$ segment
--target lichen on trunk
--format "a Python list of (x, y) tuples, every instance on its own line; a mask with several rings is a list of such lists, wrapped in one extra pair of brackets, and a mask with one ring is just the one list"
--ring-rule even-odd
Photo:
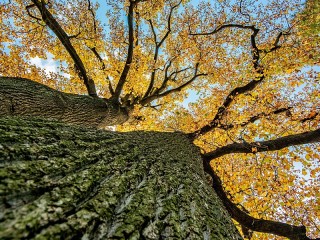
[(199, 151), (182, 133), (154, 132), (135, 132), (121, 133), (75, 127), (39, 119), (0, 118), (0, 177), (1, 181), (0, 188), (1, 203), (0, 216), (0, 239), (220, 239), (242, 239), (216, 195), (206, 181), (203, 171)]

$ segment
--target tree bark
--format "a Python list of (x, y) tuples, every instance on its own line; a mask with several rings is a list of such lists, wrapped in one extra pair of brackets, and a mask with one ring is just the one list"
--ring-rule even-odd
[(109, 132), (90, 128), (86, 129), (40, 119), (24, 120), (14, 117), (0, 118), (0, 195), (1, 199), (0, 218), (0, 239), (204, 239), (242, 239), (219, 199), (205, 179), (199, 150), (188, 139), (185, 134), (179, 133), (151, 132), (131, 132), (125, 133)]
[(8, 77), (0, 77), (0, 116), (6, 116), (10, 115), (15, 116), (28, 116), (43, 117), (58, 120), (67, 123), (76, 124), (84, 126), (98, 127), (102, 128), (108, 126), (120, 124), (128, 120), (128, 113), (125, 108), (120, 107), (119, 104), (113, 101), (101, 98), (95, 98), (90, 96), (65, 93), (58, 91), (36, 82), (27, 79)]

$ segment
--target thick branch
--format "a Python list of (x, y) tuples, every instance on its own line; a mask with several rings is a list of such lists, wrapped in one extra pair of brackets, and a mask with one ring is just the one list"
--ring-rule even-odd
[(114, 99), (118, 101), (122, 90), (127, 78), (131, 65), (133, 57), (134, 41), (134, 29), (133, 25), (134, 19), (134, 10), (135, 4), (138, 2), (130, 0), (130, 2), (127, 19), (128, 18), (129, 39), (129, 44), (128, 49), (126, 62), (118, 83), (116, 87), (115, 92), (113, 96)]
[(90, 96), (97, 97), (94, 81), (87, 76), (87, 73), (83, 63), (72, 44), (71, 44), (69, 36), (66, 33), (50, 12), (46, 9), (45, 3), (43, 1), (35, 0), (31, 0), (34, 4), (39, 10), (41, 14), (42, 18), (42, 19), (47, 25), (56, 35), (60, 41), (62, 43), (73, 60), (75, 64), (76, 68), (79, 72), (79, 76), (83, 79), (85, 85)]
[[(281, 32), (277, 35), (272, 48), (268, 50), (262, 50), (258, 49), (255, 42), (255, 38), (257, 34), (260, 31), (254, 25), (250, 25), (232, 24), (224, 24), (214, 29), (213, 31), (204, 33), (190, 33), (190, 35), (195, 36), (206, 36), (210, 35), (215, 34), (225, 29), (230, 28), (246, 29), (250, 29), (254, 32), (252, 36), (251, 35), (251, 40), (252, 46), (256, 53), (256, 54), (259, 54), (259, 52), (268, 53), (272, 52), (280, 48), (281, 47), (279, 44), (281, 37), (290, 34), (287, 32)], [(258, 59), (260, 57), (257, 55)]]
[(213, 151), (205, 154), (203, 156), (206, 161), (209, 161), (227, 154), (234, 153), (252, 153), (270, 151), (274, 151), (282, 149), (290, 146), (299, 145), (318, 142), (320, 141), (320, 129), (316, 130), (282, 137), (272, 140), (248, 143), (235, 143), (224, 146)]
[(170, 60), (168, 64), (165, 68), (164, 75), (164, 79), (160, 87), (157, 91), (158, 91), (158, 93), (162, 92), (167, 86), (167, 84), (170, 79), (171, 73), (169, 76), (168, 74), (169, 68), (170, 68), (172, 64), (172, 60)]
[(257, 46), (256, 41), (256, 37), (259, 31), (260, 30), (254, 27), (253, 28), (253, 33), (250, 37), (251, 41), (252, 51), (253, 65), (256, 72), (256, 73), (263, 74), (263, 69), (260, 65), (259, 63), (260, 57), (259, 52), (260, 52)]
[[(153, 24), (151, 20), (149, 20), (150, 26), (152, 30), (153, 35), (155, 44), (155, 49), (154, 56), (153, 60), (154, 60), (153, 64), (155, 65), (157, 61), (158, 57), (158, 53), (161, 45), (164, 41), (164, 40), (169, 34), (170, 28), (168, 31), (165, 35), (163, 39), (162, 39), (159, 44), (157, 41), (157, 37)], [(156, 73), (156, 69), (154, 68), (151, 74), (150, 84), (149, 84), (148, 88), (143, 97), (144, 98), (148, 96), (151, 92), (154, 85), (155, 77)], [(170, 26), (170, 22), (168, 25)]]
[[(263, 51), (259, 49), (256, 43), (256, 39), (259, 29), (254, 26), (250, 26), (235, 24), (227, 24), (219, 27), (212, 31), (213, 32), (190, 34), (193, 35), (209, 35), (214, 34), (226, 28), (230, 28), (249, 29), (253, 31), (252, 35), (250, 37), (251, 44), (252, 50), (252, 61), (255, 72), (258, 74), (258, 77), (247, 84), (247, 85), (233, 89), (226, 98), (222, 105), (218, 109), (217, 113), (211, 122), (200, 129), (194, 132), (189, 134), (190, 139), (194, 139), (201, 135), (202, 135), (212, 130), (220, 125), (220, 121), (222, 118), (226, 110), (231, 104), (237, 95), (253, 90), (260, 82), (264, 80), (265, 76), (263, 67), (260, 64), (260, 52), (268, 53), (276, 50), (281, 47), (279, 44), (280, 38), (285, 35), (289, 34), (280, 32), (277, 36), (273, 45), (273, 48), (267, 51)], [(256, 116), (248, 121), (255, 121)]]
[(81, 126), (96, 127), (104, 128), (105, 127), (123, 123), (128, 120), (128, 110), (122, 107), (116, 102), (101, 98), (95, 98), (88, 96), (65, 93), (52, 89), (47, 86), (41, 84), (27, 79), (8, 77), (0, 77), (0, 117), (5, 116), (36, 117), (51, 119)]
[(220, 179), (212, 169), (208, 161), (204, 160), (204, 168), (207, 173), (211, 176), (212, 180), (212, 185), (215, 191), (219, 197), (222, 201), (225, 207), (233, 219), (234, 219), (238, 222), (243, 226), (253, 231), (275, 234), (276, 235), (286, 237), (292, 240), (311, 240), (306, 235), (306, 228), (303, 226), (297, 226), (270, 220), (260, 219), (255, 218), (251, 216), (245, 212), (239, 209), (236, 204), (235, 204), (228, 198), (226, 193), (224, 190)]

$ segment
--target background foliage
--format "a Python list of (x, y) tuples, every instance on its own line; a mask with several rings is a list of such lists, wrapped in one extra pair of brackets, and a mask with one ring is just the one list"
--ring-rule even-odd
[[(234, 142), (249, 142), (266, 140), (319, 128), (319, 74), (320, 70), (319, 37), (320, 4), (318, 0), (298, 1), (285, 0), (255, 1), (248, 0), (234, 1), (223, 0), (213, 1), (201, 1), (151, 0), (138, 2), (134, 10), (134, 44), (132, 64), (120, 97), (123, 103), (126, 98), (139, 99), (134, 106), (131, 120), (116, 129), (123, 131), (140, 129), (152, 130), (194, 132), (212, 120), (226, 97), (234, 88), (245, 85), (253, 79), (265, 78), (253, 90), (234, 96), (232, 104), (224, 111), (218, 126), (213, 130), (197, 138), (196, 143), (204, 153)], [(320, 147), (318, 143), (291, 147), (275, 152), (256, 153), (256, 149), (252, 146), (252, 154), (230, 154), (216, 159), (210, 163), (220, 177), (231, 199), (252, 216), (307, 226), (308, 234), (314, 237), (320, 234), (320, 202), (319, 189)], [(31, 1), (26, 0), (0, 1), (0, 75), (26, 77), (63, 91), (84, 94), (86, 89), (69, 54), (54, 33), (48, 28)], [(124, 0), (91, 2), (87, 0), (65, 1), (46, 1), (46, 6), (69, 36), (72, 44), (81, 58), (89, 76), (95, 81), (99, 97), (111, 98), (110, 85), (115, 88), (119, 80), (128, 55), (129, 34), (126, 16), (130, 2)], [(260, 52), (258, 66), (253, 65), (252, 28), (229, 27), (215, 32), (219, 27), (228, 24), (235, 24), (243, 26), (253, 26), (259, 30), (255, 40)], [(165, 90), (171, 93), (143, 103), (143, 96), (155, 93), (162, 88), (166, 78)], [(38, 64), (39, 59), (53, 59), (55, 71), (48, 72)], [(253, 239), (271, 239), (269, 235), (255, 233)], [(105, 9), (105, 15), (100, 14)]]

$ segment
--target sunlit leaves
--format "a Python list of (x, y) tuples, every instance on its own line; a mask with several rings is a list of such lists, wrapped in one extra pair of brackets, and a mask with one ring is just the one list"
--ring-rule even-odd
[[(231, 105), (224, 112), (216, 129), (198, 138), (195, 142), (204, 153), (234, 142), (248, 142), (271, 139), (318, 128), (320, 118), (319, 99), (320, 95), (319, 66), (320, 62), (319, 45), (319, 6), (312, 0), (305, 5), (303, 1), (204, 1), (190, 4), (185, 0), (175, 10), (171, 9), (181, 1), (175, 0), (139, 1), (134, 10), (134, 46), (132, 63), (121, 97), (129, 96), (138, 99), (129, 122), (117, 129), (122, 130), (159, 130), (193, 132), (212, 120), (226, 97), (234, 88), (245, 85), (254, 79), (265, 78), (254, 90), (233, 96)], [(311, 235), (319, 235), (319, 194), (317, 190), (319, 182), (319, 143), (306, 146), (292, 147), (273, 153), (257, 153), (257, 146), (250, 146), (251, 154), (235, 154), (222, 157), (212, 162), (212, 166), (222, 179), (225, 187), (232, 197), (232, 201), (244, 207), (252, 216), (282, 221), (298, 225), (306, 225)], [(75, 69), (73, 61), (61, 43), (44, 23), (38, 10), (31, 6), (32, 2), (24, 0), (0, 2), (0, 75), (27, 77), (63, 91), (85, 94), (85, 88)], [(128, 49), (128, 27), (127, 18), (129, 1), (99, 1), (100, 7), (105, 9), (104, 23), (97, 13), (99, 6), (96, 2), (87, 0), (67, 1), (51, 1), (46, 6), (69, 36), (71, 42), (84, 64), (89, 77), (94, 80), (101, 97), (110, 98), (109, 81), (114, 89), (117, 84), (126, 60)], [(254, 68), (252, 61), (251, 29), (227, 28), (212, 35), (195, 36), (190, 33), (208, 33), (229, 22), (259, 28), (256, 40), (260, 56), (259, 63), (263, 69), (263, 73)], [(140, 104), (154, 76), (150, 94), (155, 93), (163, 87), (163, 91), (179, 87), (193, 76), (196, 67), (207, 76), (200, 77), (186, 87), (164, 97), (144, 104)], [(60, 72), (49, 74), (31, 62), (36, 57), (44, 59), (52, 55)], [(271, 239), (270, 236), (255, 234), (254, 239)], [(282, 108), (289, 109), (278, 114), (273, 113)], [(99, 55), (101, 60), (92, 52), (93, 47)], [(156, 56), (156, 49), (163, 40)]]

